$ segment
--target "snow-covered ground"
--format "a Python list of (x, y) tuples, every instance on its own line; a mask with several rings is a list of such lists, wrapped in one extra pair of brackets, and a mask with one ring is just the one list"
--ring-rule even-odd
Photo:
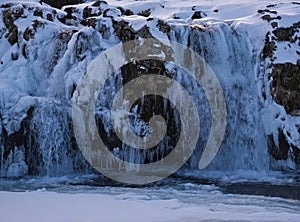
[(170, 188), (154, 190), (147, 188), (123, 188), (109, 187), (95, 190), (92, 192), (83, 187), (79, 192), (60, 193), (48, 191), (44, 189), (28, 192), (0, 192), (0, 209), (1, 221), (6, 222), (41, 222), (118, 222), (122, 221), (127, 222), (173, 222), (226, 221), (259, 221), (280, 222), (284, 221), (295, 222), (299, 221), (300, 203), (299, 201), (270, 197), (229, 194), (224, 194), (218, 190), (218, 188), (212, 185), (196, 185), (187, 183), (180, 188), (183, 190)]
[[(66, 177), (48, 178), (30, 178), (18, 180), (0, 180), (0, 205), (1, 221), (6, 222), (49, 222), (118, 222), (122, 221), (131, 222), (174, 222), (227, 221), (257, 221), (280, 222), (285, 221), (294, 222), (299, 221), (300, 211), (300, 200), (258, 195), (250, 195), (226, 192), (226, 180), (218, 184), (200, 184), (190, 181), (175, 178), (163, 181), (154, 186), (142, 187), (103, 186), (101, 178), (95, 175), (71, 176)], [(288, 182), (278, 178), (268, 179), (278, 188), (289, 184), (296, 185), (297, 179), (291, 177)], [(263, 185), (259, 183), (253, 183), (252, 186), (258, 189)], [(234, 183), (238, 185), (238, 180)]]

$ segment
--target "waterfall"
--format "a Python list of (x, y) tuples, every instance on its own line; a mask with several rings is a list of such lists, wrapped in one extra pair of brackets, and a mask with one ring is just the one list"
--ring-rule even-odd
[[(259, 100), (255, 77), (256, 54), (253, 54), (253, 49), (246, 33), (238, 33), (227, 24), (222, 23), (203, 28), (197, 25), (173, 26), (169, 39), (173, 41), (186, 45), (199, 54), (208, 62), (218, 77), (223, 89), (227, 105), (227, 125), (224, 140), (218, 154), (206, 170), (211, 171), (215, 170), (222, 171), (251, 170), (260, 171), (269, 170), (269, 156), (267, 146), (267, 139), (262, 124), (260, 111), (262, 107)], [(99, 94), (96, 112), (102, 119), (100, 130), (101, 134), (106, 134), (105, 143), (118, 158), (135, 163), (147, 163), (153, 161), (153, 154), (157, 160), (171, 152), (175, 145), (171, 143), (175, 138), (159, 144), (156, 151), (150, 152), (134, 150), (120, 141), (113, 132), (113, 127), (110, 121), (110, 109), (112, 101), (117, 91), (125, 84), (132, 78), (154, 70), (164, 69), (163, 75), (173, 78), (186, 88), (193, 97), (197, 106), (201, 121), (200, 135), (197, 147), (186, 168), (191, 169), (197, 169), (198, 163), (204, 149), (210, 129), (209, 105), (203, 91), (184, 70), (171, 63), (160, 64), (154, 61), (145, 61), (127, 65), (110, 77), (103, 89)], [(134, 109), (140, 111), (137, 113), (133, 108), (131, 114), (137, 118), (142, 115), (144, 109), (152, 114), (151, 106), (162, 107), (158, 99), (154, 100), (142, 98)], [(162, 112), (162, 116), (173, 119), (176, 123), (172, 128), (178, 137), (176, 130), (180, 124), (175, 110), (169, 107)], [(140, 120), (134, 122), (132, 128), (137, 132), (145, 130)], [(184, 106), (184, 100), (181, 105)]]
[[(129, 23), (108, 17), (87, 18), (78, 26), (79, 18), (74, 23), (68, 17), (65, 25), (60, 11), (60, 22), (56, 21), (54, 31), (50, 37), (42, 33), (53, 24), (48, 22), (35, 28), (35, 32), (40, 34), (37, 39), (27, 40), (20, 48), (13, 46), (4, 62), (9, 61), (13, 52), (19, 50), (20, 59), (16, 58), (16, 67), (22, 67), (15, 70), (5, 64), (0, 67), (1, 79), (9, 82), (0, 87), (6, 90), (0, 101), (0, 176), (47, 175), (53, 176), (79, 172), (91, 172), (91, 168), (79, 150), (73, 132), (71, 108), (73, 94), (80, 77), (84, 75), (89, 64), (103, 51), (123, 41), (131, 39), (143, 39), (151, 37), (177, 42), (195, 51), (208, 63), (216, 75), (223, 89), (227, 110), (227, 124), (223, 142), (215, 158), (206, 169), (198, 172), (248, 170), (265, 171), (269, 170), (269, 157), (267, 140), (262, 123), (261, 111), (263, 107), (259, 99), (260, 93), (255, 79), (259, 53), (253, 45), (246, 30), (238, 30), (226, 22), (214, 22), (205, 24), (172, 22), (165, 23), (157, 18), (137, 20), (131, 27)], [(188, 170), (196, 170), (211, 129), (211, 120), (209, 104), (203, 89), (181, 68), (170, 62), (148, 61), (129, 63), (111, 75), (100, 92), (95, 111), (97, 120), (100, 125), (98, 131), (105, 136), (105, 142), (113, 154), (119, 158), (132, 163), (147, 163), (166, 157), (173, 149), (177, 142), (180, 129), (180, 118), (175, 108), (166, 100), (156, 97), (145, 97), (137, 101), (130, 111), (130, 124), (137, 135), (144, 136), (151, 132), (148, 122), (152, 114), (161, 114), (170, 125), (167, 135), (157, 148), (151, 151), (130, 149), (112, 133), (110, 106), (114, 97), (121, 86), (142, 73), (158, 73), (174, 79), (184, 87), (194, 99), (201, 123), (200, 134), (196, 149), (184, 168)], [(23, 86), (17, 75), (26, 71), (29, 80), (23, 88), (14, 85), (14, 81)], [(26, 96), (34, 98), (37, 102), (17, 103)], [(9, 48), (9, 43), (4, 41), (1, 34), (1, 46)], [(14, 71), (18, 73), (9, 79), (8, 76)], [(17, 107), (20, 112), (10, 112)], [(48, 54), (43, 56), (40, 48)], [(73, 12), (81, 14), (81, 9)], [(22, 53), (31, 55), (26, 58)], [(31, 53), (36, 51), (36, 57)], [(75, 26), (68, 26), (69, 22)], [(34, 71), (29, 70), (32, 65)], [(6, 55), (4, 51), (1, 56)]]
[[(267, 170), (269, 165), (268, 161), (267, 140), (262, 127), (260, 113), (261, 106), (258, 99), (258, 93), (255, 81), (255, 61), (250, 42), (245, 33), (238, 33), (226, 24), (222, 23), (203, 28), (197, 25), (173, 26), (173, 30), (170, 35), (170, 40), (186, 45), (199, 54), (208, 62), (218, 77), (223, 89), (227, 105), (227, 125), (225, 137), (219, 152), (207, 170)], [(34, 109), (28, 130), (27, 157), (29, 173), (47, 175), (62, 175), (88, 167), (77, 149), (72, 132), (69, 103), (61, 102), (58, 97), (56, 102), (44, 98)], [(207, 100), (201, 89), (193, 87), (193, 83), (186, 73), (175, 65), (166, 63), (162, 64), (171, 77), (187, 88), (196, 100), (198, 110), (202, 121), (198, 146), (189, 163), (189, 168), (196, 169), (202, 150), (205, 145), (210, 128), (210, 120)], [(128, 151), (126, 147), (121, 148), (122, 144), (113, 144), (111, 150), (119, 157), (129, 161), (138, 162), (147, 162), (163, 156), (171, 151), (173, 145), (167, 140), (158, 150), (150, 155), (144, 150), (142, 156), (133, 150)], [(103, 110), (97, 114), (102, 115), (105, 129), (107, 133), (111, 130), (110, 122), (104, 119), (111, 116), (103, 116), (107, 107), (107, 101), (111, 101), (115, 93), (121, 85), (120, 81), (130, 74), (123, 68), (123, 74), (120, 70), (110, 82), (105, 91), (101, 91), (102, 105), (98, 105), (98, 109)], [(72, 39), (65, 56), (69, 60), (70, 54), (78, 52), (69, 51), (76, 47), (71, 44), (78, 44)], [(73, 85), (66, 83), (67, 98), (72, 91)], [(56, 84), (55, 88), (59, 90), (58, 95), (62, 88)], [(60, 70), (59, 65), (53, 70)], [(67, 63), (63, 61), (59, 62), (63, 65)], [(135, 124), (142, 124), (136, 120)], [(72, 70), (67, 72), (69, 76)], [(59, 83), (55, 79), (55, 84), (63, 83)], [(142, 100), (141, 106), (145, 105)], [(176, 138), (168, 138), (173, 140)]]
[[(202, 56), (210, 65), (218, 77), (224, 92), (227, 105), (227, 124), (226, 133), (224, 140), (217, 156), (206, 170), (268, 170), (269, 166), (269, 156), (267, 148), (267, 139), (262, 124), (260, 111), (262, 107), (259, 101), (257, 86), (255, 80), (255, 71), (256, 56), (253, 52), (253, 48), (250, 41), (247, 36), (247, 33), (239, 33), (228, 25), (223, 23), (204, 28), (200, 26), (178, 27), (174, 27), (175, 32), (171, 39), (186, 44)], [(197, 160), (197, 155), (193, 155), (191, 167), (195, 168)]]
[(72, 126), (70, 123), (70, 107), (68, 104), (58, 101), (43, 98), (33, 111), (31, 120), (29, 121), (28, 132), (28, 139), (27, 146), (30, 147), (27, 156), (27, 161), (29, 164), (29, 169), (32, 174), (36, 174), (52, 176), (63, 175), (78, 172), (88, 172), (89, 168), (87, 164), (84, 160), (80, 152), (76, 148), (76, 144), (75, 139), (72, 134)]

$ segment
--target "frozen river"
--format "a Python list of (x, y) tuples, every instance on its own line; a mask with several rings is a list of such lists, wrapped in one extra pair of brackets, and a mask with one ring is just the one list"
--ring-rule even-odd
[(228, 177), (218, 178), (198, 178), (192, 177), (169, 178), (148, 186), (138, 187), (131, 187), (118, 184), (95, 175), (77, 176), (46, 178), (28, 178), (20, 180), (1, 180), (0, 207), (1, 221), (7, 222), (28, 221), (33, 222), (37, 221), (66, 222), (127, 221), (182, 221), (186, 222), (213, 221), (299, 221), (300, 211), (300, 184), (298, 175), (283, 175), (275, 177), (263, 178), (258, 181), (240, 178), (233, 179)]

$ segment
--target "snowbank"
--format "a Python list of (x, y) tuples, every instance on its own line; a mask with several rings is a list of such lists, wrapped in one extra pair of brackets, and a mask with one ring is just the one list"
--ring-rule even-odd
[[(198, 203), (184, 203), (176, 199), (148, 199), (143, 196), (139, 196), (131, 194), (124, 194), (116, 196), (112, 196), (100, 194), (72, 194), (48, 192), (43, 189), (35, 192), (0, 192), (0, 209), (1, 221), (6, 222), (17, 222), (21, 221), (40, 222), (116, 222), (124, 221), (137, 222), (185, 222), (208, 221), (263, 221), (276, 222), (287, 221), (294, 222), (299, 221), (299, 216), (298, 212), (285, 211), (278, 207), (249, 205), (230, 203), (223, 203), (221, 198), (218, 203), (213, 203), (209, 200)], [(245, 196), (245, 203), (249, 202)]]

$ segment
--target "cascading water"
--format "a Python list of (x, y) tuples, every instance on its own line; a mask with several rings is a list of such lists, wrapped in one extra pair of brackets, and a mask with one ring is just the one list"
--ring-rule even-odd
[[(214, 161), (209, 165), (208, 170), (268, 170), (268, 157), (266, 140), (261, 123), (259, 114), (260, 106), (258, 99), (256, 86), (254, 80), (254, 62), (250, 44), (246, 37), (237, 33), (224, 23), (209, 27), (194, 26), (172, 26), (173, 30), (170, 35), (170, 40), (186, 45), (202, 56), (210, 65), (218, 77), (223, 88), (226, 100), (228, 113), (226, 134), (221, 148)], [(29, 172), (34, 174), (53, 175), (59, 175), (70, 173), (86, 166), (82, 162), (79, 168), (76, 158), (75, 145), (70, 124), (70, 118), (69, 107), (62, 103), (58, 105), (54, 102), (45, 101), (34, 108), (29, 128), (29, 141), (27, 145), (30, 150), (28, 157)], [(167, 73), (187, 88), (196, 100), (198, 104), (198, 109), (202, 119), (200, 140), (197, 149), (190, 162), (190, 168), (196, 168), (210, 129), (209, 112), (207, 101), (201, 90), (194, 87), (191, 79), (187, 77), (187, 73), (173, 64), (164, 64)], [(155, 153), (149, 156), (146, 152), (141, 157), (131, 150), (130, 152), (125, 148), (120, 151), (120, 147), (112, 145), (116, 155), (121, 155), (123, 159), (128, 160), (142, 162), (153, 160), (154, 156), (160, 156), (175, 145), (168, 146), (168, 142)], [(112, 93), (120, 87), (121, 82), (117, 83), (117, 79), (122, 79), (129, 74), (125, 69), (124, 73), (120, 72), (115, 76), (116, 81), (112, 81), (107, 90), (101, 97), (110, 101), (113, 97)], [(61, 89), (66, 87), (67, 95), (72, 91), (71, 86), (65, 86), (63, 80), (58, 86), (55, 78), (55, 85), (51, 85), (53, 94), (61, 95)], [(62, 60), (53, 70), (65, 70), (66, 67), (59, 68), (67, 63)], [(77, 49), (78, 41), (71, 40), (68, 47)], [(72, 58), (72, 54), (78, 52), (67, 50), (65, 60)], [(103, 127), (110, 130), (109, 121)], [(142, 107), (146, 105), (143, 101), (139, 104)], [(56, 88), (59, 92), (53, 92)], [(148, 70), (152, 67), (150, 63)]]
[[(209, 27), (193, 26), (184, 28), (180, 27), (174, 27), (175, 31), (175, 35), (170, 38), (174, 41), (177, 41), (187, 45), (201, 55), (210, 65), (218, 77), (223, 88), (227, 105), (227, 128), (224, 140), (217, 156), (209, 166), (207, 170), (268, 170), (269, 163), (266, 138), (262, 124), (260, 113), (261, 105), (259, 101), (257, 87), (255, 83), (255, 55), (253, 55), (251, 43), (247, 37), (246, 33), (238, 33), (234, 30), (224, 23), (215, 25)], [(192, 167), (196, 166), (196, 154), (192, 160)], [(205, 127), (204, 130), (210, 130)]]
[[(207, 170), (218, 170), (222, 171), (235, 170), (255, 170), (264, 171), (269, 169), (269, 163), (266, 139), (261, 122), (260, 115), (260, 106), (258, 96), (257, 88), (255, 84), (255, 55), (253, 55), (251, 45), (245, 34), (239, 34), (224, 23), (207, 27), (203, 27), (195, 25), (191, 26), (174, 26), (170, 36), (170, 40), (178, 42), (188, 46), (203, 57), (211, 66), (220, 80), (223, 88), (227, 105), (227, 125), (226, 134), (220, 150), (215, 159), (209, 166)], [(120, 89), (132, 76), (136, 77), (157, 71), (174, 79), (184, 86), (194, 98), (201, 120), (201, 130), (200, 137), (197, 148), (189, 163), (189, 168), (196, 169), (208, 136), (210, 129), (209, 105), (201, 89), (194, 83), (192, 78), (182, 69), (171, 63), (161, 63), (153, 61), (145, 61), (127, 65), (111, 77), (104, 88), (100, 93), (97, 105), (96, 112), (102, 119), (100, 133), (108, 134), (105, 140), (108, 147), (121, 159), (129, 162), (140, 163), (150, 162), (154, 159), (160, 159), (166, 153), (170, 152), (175, 145), (169, 141), (163, 144), (160, 148), (153, 152), (140, 151), (140, 152), (130, 149), (115, 137), (117, 135), (112, 134), (113, 128), (111, 123), (110, 108), (115, 95)], [(144, 112), (151, 112), (147, 115), (153, 115), (154, 113), (151, 107), (159, 107), (165, 105), (160, 104), (159, 99), (146, 99), (144, 98), (140, 100), (136, 109), (140, 110), (139, 114), (133, 111), (131, 114), (136, 118)], [(163, 110), (163, 115), (168, 118), (172, 115), (171, 119), (173, 118), (176, 123), (172, 130), (173, 134), (176, 133), (180, 120), (174, 109), (170, 108)], [(132, 123), (132, 130), (139, 132), (144, 131), (143, 125), (140, 120)], [(184, 100), (181, 105), (184, 107)], [(129, 101), (124, 101), (124, 104)], [(187, 132), (180, 132), (184, 134)]]
[[(90, 168), (78, 149), (74, 138), (71, 117), (71, 99), (77, 83), (86, 70), (89, 63), (103, 51), (123, 41), (147, 38), (154, 38), (178, 42), (198, 53), (211, 67), (222, 85), (227, 107), (227, 127), (222, 145), (217, 155), (205, 171), (215, 171), (252, 170), (263, 171), (269, 169), (269, 157), (267, 140), (261, 119), (261, 110), (263, 106), (259, 100), (259, 93), (255, 79), (259, 52), (252, 44), (247, 30), (236, 27), (226, 22), (182, 23), (170, 20), (167, 24), (156, 18), (139, 18), (138, 22), (112, 18), (119, 15), (101, 16), (101, 10), (94, 10), (98, 17), (79, 18), (83, 12), (71, 9), (78, 14), (76, 19), (69, 15), (59, 14), (55, 22), (37, 22), (28, 24), (32, 29), (23, 28), (25, 39), (19, 40), (22, 50), (13, 45), (9, 52), (9, 57), (17, 54), (21, 58), (16, 61), (21, 72), (26, 71), (29, 79), (24, 88), (6, 84), (0, 85), (7, 93), (1, 97), (0, 110), (0, 158), (1, 176), (39, 175), (59, 175), (75, 172), (89, 172)], [(113, 74), (100, 93), (95, 115), (102, 117), (102, 133), (107, 133), (107, 140), (114, 155), (122, 159), (137, 163), (150, 162), (161, 158), (172, 150), (178, 134), (179, 121), (178, 114), (167, 101), (155, 98), (142, 98), (131, 109), (131, 125), (136, 134), (143, 136), (151, 131), (147, 123), (148, 117), (157, 111), (151, 108), (158, 104), (159, 112), (173, 123), (167, 139), (151, 154), (130, 149), (111, 135), (110, 110), (109, 106), (118, 90), (123, 84), (137, 76), (155, 72), (173, 78), (186, 88), (195, 100), (201, 122), (200, 135), (197, 148), (189, 161), (183, 168), (196, 170), (211, 128), (211, 119), (209, 105), (204, 92), (186, 72), (175, 64), (144, 61), (139, 64), (128, 64)], [(35, 33), (42, 33), (54, 23), (52, 37), (41, 34), (34, 38)], [(11, 69), (6, 69), (5, 63), (1, 70), (1, 79), (8, 79)], [(23, 103), (17, 102), (26, 96), (37, 99), (37, 102), (27, 102), (21, 110)], [(10, 114), (16, 103), (20, 106), (20, 114)], [(41, 50), (49, 52), (40, 59), (39, 43), (43, 46)], [(30, 75), (28, 63), (34, 66), (34, 75)], [(1, 42), (3, 48), (10, 48), (6, 39)], [(15, 174), (13, 169), (20, 167), (20, 172)], [(98, 7), (107, 7), (107, 4), (99, 3)], [(22, 142), (10, 142), (22, 137)], [(30, 50), (36, 52), (37, 56), (31, 56)], [(32, 36), (28, 34), (31, 29), (35, 30)], [(26, 14), (34, 13), (26, 10)], [(1, 51), (1, 57), (6, 54)], [(147, 109), (153, 113), (147, 114)], [(11, 93), (7, 90), (11, 86)], [(15, 17), (14, 22), (20, 17)], [(145, 120), (140, 119), (143, 115)]]
[(52, 176), (61, 175), (77, 172), (83, 172), (88, 170), (87, 164), (85, 163), (81, 154), (76, 148), (75, 150), (76, 144), (75, 139), (72, 134), (72, 127), (70, 124), (70, 109), (68, 104), (59, 101), (43, 100), (34, 108), (28, 129), (28, 142), (27, 146), (31, 148), (27, 158), (27, 162), (30, 163), (29, 169), (34, 171), (30, 173)]

